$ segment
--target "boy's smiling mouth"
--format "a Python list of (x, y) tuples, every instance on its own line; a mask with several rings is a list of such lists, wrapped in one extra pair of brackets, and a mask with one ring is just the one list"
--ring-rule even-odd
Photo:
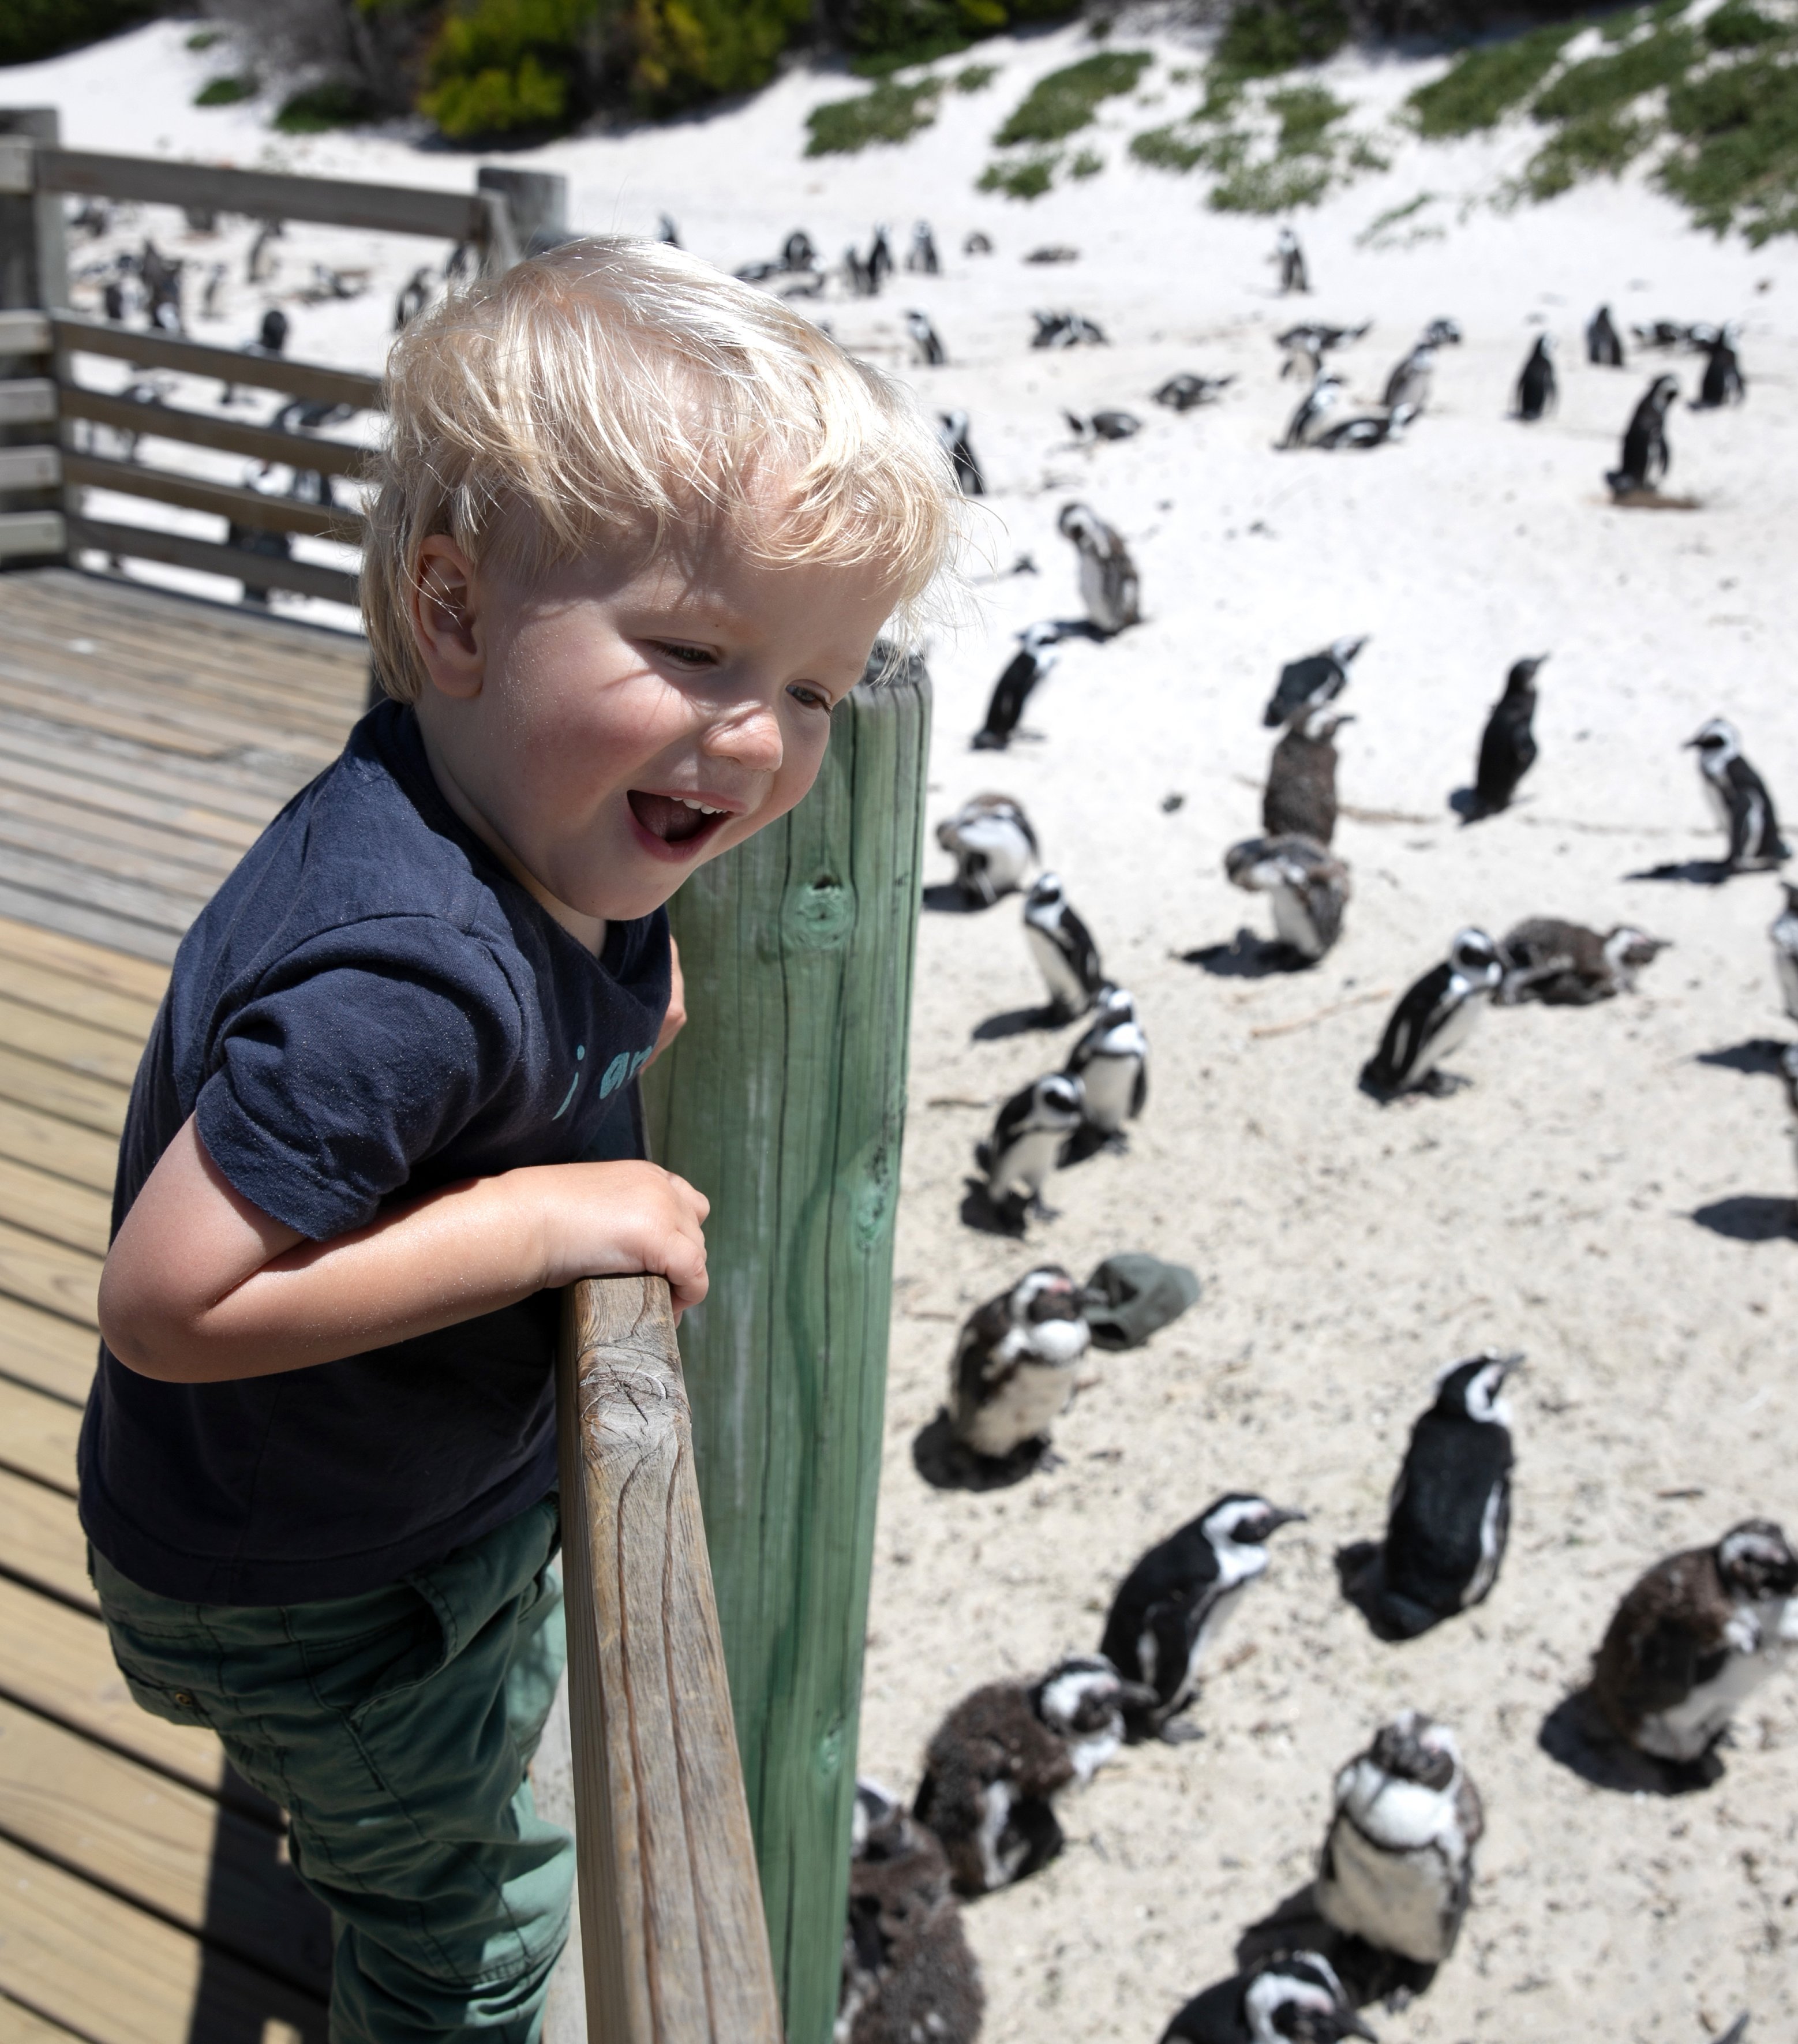
[(733, 812), (704, 803), (695, 797), (677, 797), (632, 789), (626, 797), (640, 836), (661, 856), (688, 857), (709, 840)]

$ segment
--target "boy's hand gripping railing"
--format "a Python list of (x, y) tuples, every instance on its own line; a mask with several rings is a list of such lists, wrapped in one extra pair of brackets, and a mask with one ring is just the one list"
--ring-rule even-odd
[(781, 2023), (693, 1467), (690, 1420), (667, 1283), (658, 1277), (582, 1280), (565, 1293), (559, 1388), (561, 1488), (581, 1910), (589, 2038), (602, 2044), (781, 2044)]

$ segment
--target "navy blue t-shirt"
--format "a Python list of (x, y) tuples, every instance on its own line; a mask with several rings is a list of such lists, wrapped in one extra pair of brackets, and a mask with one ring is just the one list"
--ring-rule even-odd
[[(112, 1224), (115, 1231), (157, 1160), (190, 1114), (209, 1156), (244, 1198), (309, 1239), (326, 1240), (441, 1184), (528, 1166), (641, 1155), (636, 1075), (651, 1051), (669, 1000), (670, 952), (666, 912), (611, 925), (597, 959), (554, 920), (453, 813), (435, 786), (413, 712), (387, 703), (362, 720), (336, 763), (286, 805), (184, 938), (138, 1072), (122, 1139)], [(538, 1500), (555, 1481), (553, 1374), (559, 1297), (544, 1293), (460, 1325), (328, 1364), (222, 1385), (164, 1384), (131, 1373), (103, 1347), (79, 1447), (81, 1520), (94, 1546), (126, 1576), (153, 1593), (200, 1603), (269, 1605), (357, 1595), (432, 1564)]]

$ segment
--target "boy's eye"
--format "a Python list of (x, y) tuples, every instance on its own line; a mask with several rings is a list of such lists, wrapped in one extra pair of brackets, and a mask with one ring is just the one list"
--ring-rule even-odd
[(658, 649), (682, 665), (696, 667), (709, 663), (713, 657), (708, 649), (676, 642), (660, 642)]
[(800, 683), (790, 686), (788, 694), (809, 708), (819, 708), (828, 713), (832, 707), (830, 699), (824, 692), (807, 684)]

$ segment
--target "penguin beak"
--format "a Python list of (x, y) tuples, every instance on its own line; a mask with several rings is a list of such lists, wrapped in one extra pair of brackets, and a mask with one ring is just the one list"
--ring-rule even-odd
[(1495, 1358), (1500, 1370), (1500, 1381), (1501, 1384), (1512, 1374), (1523, 1366), (1527, 1358), (1523, 1351)]
[(1306, 1523), (1308, 1520), (1308, 1513), (1300, 1509), (1275, 1507), (1269, 1512), (1269, 1533), (1284, 1525), (1296, 1523)]

